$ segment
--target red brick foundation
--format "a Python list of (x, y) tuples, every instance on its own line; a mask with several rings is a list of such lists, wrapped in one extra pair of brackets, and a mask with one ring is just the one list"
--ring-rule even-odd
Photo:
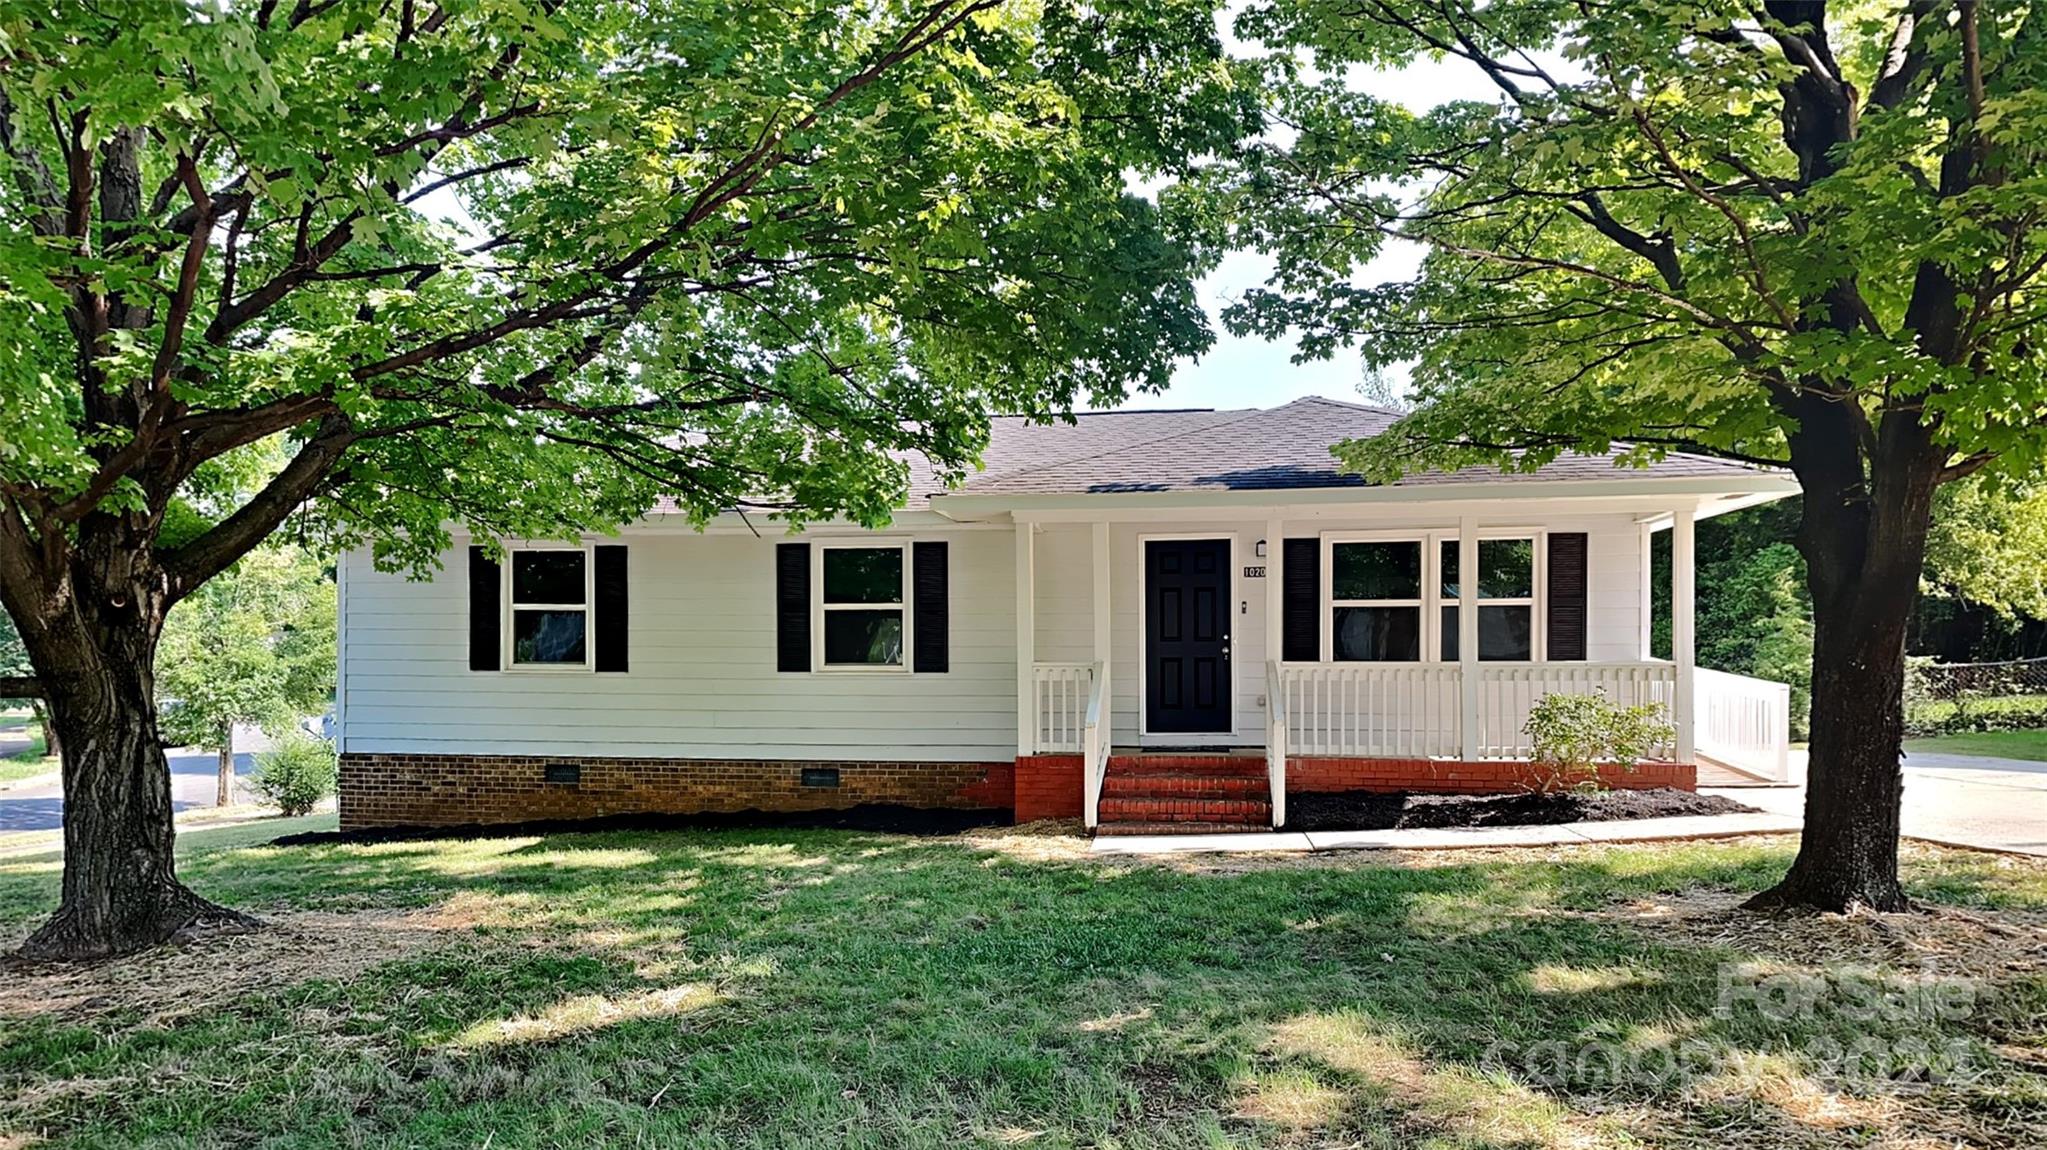
[[(747, 810), (796, 811), (842, 808), (864, 803), (897, 803), (916, 807), (1007, 809), (1015, 802), (1017, 767), (1012, 763), (854, 763), (352, 753), (341, 756), (339, 787), (340, 826), (345, 829), (379, 826), (438, 826), (548, 819), (576, 819), (628, 813), (685, 814)], [(836, 768), (837, 786), (804, 786), (805, 768)], [(1079, 759), (1075, 756), (1070, 790), (1075, 814), (1079, 803)]]
[[(1038, 755), (991, 763), (835, 763), (458, 755), (350, 754), (341, 756), (339, 800), (341, 827), (428, 826), (586, 818), (625, 813), (698, 813), (747, 810), (796, 811), (842, 808), (864, 803), (898, 803), (916, 807), (1012, 810), (1017, 822), (1081, 817), (1083, 761), (1079, 755)], [(1288, 768), (1289, 791), (1409, 791), (1435, 793), (1513, 793), (1539, 788), (1544, 777), (1531, 763), (1398, 759), (1293, 757)], [(1615, 789), (1696, 788), (1694, 767), (1650, 762), (1630, 771), (1603, 769), (1602, 782)], [(1237, 797), (1228, 780), (1198, 778), (1185, 784), (1188, 797)], [(805, 768), (838, 770), (837, 786), (804, 786)]]
[[(1547, 776), (1537, 765), (1522, 761), (1467, 762), (1446, 760), (1367, 758), (1331, 758), (1295, 756), (1289, 759), (1286, 784), (1289, 791), (1339, 792), (1356, 790), (1385, 792), (1400, 791), (1431, 793), (1512, 793), (1540, 789)], [(1696, 788), (1696, 768), (1688, 765), (1658, 762), (1640, 764), (1631, 771), (1607, 766), (1598, 773), (1602, 784), (1613, 789), (1644, 789), (1668, 787), (1689, 791)]]
[(1083, 758), (1079, 755), (1035, 755), (1020, 757), (1014, 763), (1014, 790), (1012, 807), (1015, 819), (1019, 823), (1051, 818), (1080, 818), (1083, 813)]

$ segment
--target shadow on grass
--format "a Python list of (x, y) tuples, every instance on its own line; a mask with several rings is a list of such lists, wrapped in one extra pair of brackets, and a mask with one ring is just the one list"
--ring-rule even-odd
[[(1878, 1089), (1837, 1089), (1817, 1076), (1813, 1051), (1850, 1033), (1888, 1044), (1927, 1031), (1977, 1044), (2039, 1042), (2036, 1020), (2047, 1001), (2037, 970), (2015, 972), (1962, 1018), (1847, 1020), (1831, 1007), (1788, 1015), (1719, 1008), (1730, 965), (1795, 966), (1799, 959), (1740, 936), (1719, 943), (1611, 913), (1615, 905), (1765, 886), (1789, 860), (1784, 845), (1705, 844), (1392, 865), (1369, 856), (1168, 866), (1017, 858), (964, 842), (848, 832), (751, 830), (532, 836), (478, 841), (194, 850), (184, 875), (206, 896), (282, 918), (315, 910), (358, 914), (366, 932), (390, 914), (451, 914), (463, 926), (415, 952), (337, 977), (290, 978), (216, 1010), (153, 1026), (124, 1010), (12, 1019), (0, 1035), (0, 1086), (35, 1123), (86, 1144), (208, 1137), (304, 1146), (349, 1140), (518, 1146), (643, 1140), (675, 1145), (957, 1144), (968, 1141), (1159, 1146), (1302, 1144), (1537, 1146), (1700, 1140), (1792, 1145), (1910, 1132), (1915, 1118)], [(2047, 881), (1963, 856), (1926, 855), (1914, 876), (1983, 906), (2047, 904)], [(1696, 1044), (1706, 1072), (1683, 1080), (1567, 1063), (1554, 1075), (1527, 1056), (1557, 1042), (1568, 1052)], [(1939, 1105), (2008, 1122), (2047, 1098), (2036, 1077), (2005, 1068), (1979, 1084), (1934, 1087)], [(0, 859), (0, 903), (13, 923), (48, 909), (54, 875)]]

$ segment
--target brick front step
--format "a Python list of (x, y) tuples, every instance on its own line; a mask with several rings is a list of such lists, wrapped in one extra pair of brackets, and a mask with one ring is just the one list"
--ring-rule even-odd
[(1271, 823), (1271, 804), (1263, 800), (1206, 798), (1105, 797), (1100, 801), (1099, 816), (1104, 823), (1175, 823), (1250, 824), (1269, 827)]
[(1195, 772), (1120, 774), (1112, 772), (1104, 780), (1103, 797), (1154, 798), (1205, 798), (1266, 799), (1269, 782), (1262, 771), (1256, 775), (1226, 775)]
[(1267, 767), (1263, 756), (1220, 754), (1145, 754), (1141, 755), (1112, 755), (1108, 762), (1108, 775), (1183, 775), (1194, 774), (1265, 779)]
[(1223, 834), (1259, 833), (1270, 830), (1269, 825), (1240, 823), (1172, 822), (1163, 823), (1149, 822), (1103, 822), (1097, 827), (1096, 834), (1108, 836)]

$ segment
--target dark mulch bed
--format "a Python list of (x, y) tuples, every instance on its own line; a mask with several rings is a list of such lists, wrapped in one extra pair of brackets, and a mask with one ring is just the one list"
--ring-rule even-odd
[(624, 814), (585, 819), (548, 819), (512, 823), (468, 824), (432, 827), (397, 827), (289, 834), (273, 840), (273, 846), (363, 844), (448, 839), (477, 839), (577, 833), (714, 829), (838, 829), (932, 836), (956, 834), (969, 829), (1009, 824), (1011, 812), (1000, 809), (926, 809), (894, 804), (863, 804), (841, 809), (798, 812), (743, 811), (690, 814)]
[(1287, 795), (1287, 831), (1316, 831), (1545, 825), (1575, 822), (1753, 812), (1753, 808), (1720, 796), (1701, 795), (1670, 788), (1504, 795), (1451, 795), (1351, 792), (1300, 792)]

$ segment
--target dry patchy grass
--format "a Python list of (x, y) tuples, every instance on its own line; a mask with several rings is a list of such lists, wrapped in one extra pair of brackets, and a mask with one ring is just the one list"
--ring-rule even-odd
[[(576, 835), (293, 849), (254, 845), (248, 827), (218, 830), (224, 850), (194, 839), (185, 872), (202, 893), (259, 912), (270, 924), (86, 969), (18, 968), (0, 986), (0, 1147), (242, 1144), (824, 1146), (1326, 1146), (1479, 1148), (1977, 1146), (2047, 1145), (2047, 864), (1914, 845), (1905, 860), (1924, 914), (1759, 918), (1735, 905), (1785, 865), (1787, 840), (1387, 854), (1091, 858), (1070, 828), (1049, 825), (925, 840), (825, 830)], [(1726, 988), (1774, 978), (1834, 979), (1849, 970), (1909, 992), (1931, 975), (1969, 985), (1968, 1008), (1951, 1016), (1858, 1019), (1829, 996), (1786, 1018), (1725, 1001)], [(1835, 1074), (1824, 1047), (1859, 1035), (1889, 1046), (1916, 1035), (1960, 1044), (1966, 1075)], [(56, 872), (44, 855), (0, 856), (0, 930), (19, 938), (50, 905)], [(1647, 1074), (1667, 1052), (1702, 1053), (1681, 1075)], [(1552, 1062), (1548, 1046), (1619, 1059)]]

